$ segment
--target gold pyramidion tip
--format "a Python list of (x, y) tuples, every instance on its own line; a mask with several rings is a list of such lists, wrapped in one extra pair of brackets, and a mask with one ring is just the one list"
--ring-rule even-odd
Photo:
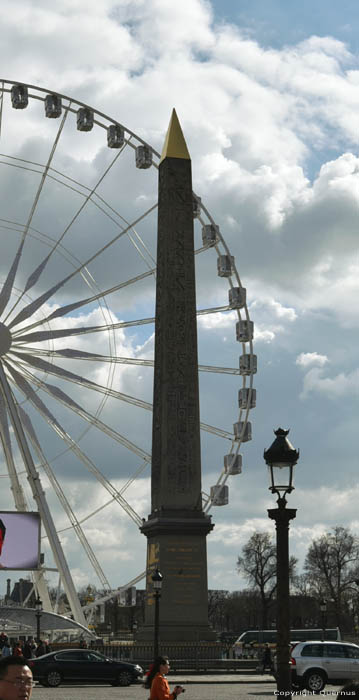
[(187, 147), (179, 121), (175, 109), (173, 109), (164, 145), (160, 162), (161, 162), (167, 157), (185, 159), (190, 160), (190, 156)]

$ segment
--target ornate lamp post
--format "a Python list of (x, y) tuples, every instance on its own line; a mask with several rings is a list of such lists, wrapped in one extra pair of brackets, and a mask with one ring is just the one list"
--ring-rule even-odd
[(327, 601), (324, 599), (322, 599), (319, 604), (321, 615), (322, 636), (321, 639), (323, 642), (325, 639), (326, 617), (327, 609)]
[(42, 602), (38, 594), (36, 601), (35, 602), (35, 607), (36, 613), (35, 611), (37, 630), (37, 641), (40, 641), (40, 622), (42, 614), (43, 609), (42, 604)]
[(155, 603), (155, 610), (154, 633), (154, 659), (158, 658), (159, 652), (159, 601), (161, 596), (161, 592), (163, 577), (157, 566), (155, 571), (151, 578), (153, 583)]
[(274, 431), (276, 438), (268, 450), (264, 450), (264, 459), (269, 468), (270, 484), (269, 489), (278, 496), (278, 508), (268, 510), (268, 516), (276, 522), (277, 571), (277, 687), (278, 691), (290, 691), (291, 687), (290, 662), (290, 623), (289, 600), (289, 548), (288, 544), (289, 526), (289, 521), (296, 517), (296, 509), (287, 509), (285, 496), (293, 491), (293, 469), (299, 458), (299, 451), (295, 450), (287, 438), (289, 431), (280, 428)]

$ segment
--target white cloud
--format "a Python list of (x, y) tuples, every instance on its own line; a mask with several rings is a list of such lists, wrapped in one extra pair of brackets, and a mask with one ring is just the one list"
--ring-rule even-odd
[(278, 327), (276, 329), (276, 333), (272, 330), (264, 329), (263, 330), (256, 325), (254, 333), (254, 341), (256, 344), (259, 343), (271, 343), (275, 338), (278, 331), (282, 330), (282, 328)]
[(206, 314), (198, 317), (198, 325), (204, 329), (209, 330), (214, 330), (233, 329), (233, 333), (235, 328), (235, 324), (238, 319), (236, 312), (232, 311), (233, 312)]
[(322, 367), (328, 362), (328, 357), (325, 355), (321, 355), (316, 352), (310, 352), (308, 353), (301, 353), (296, 359), (296, 364), (306, 369), (307, 368), (316, 365)]
[(302, 399), (307, 398), (310, 393), (319, 393), (329, 398), (334, 399), (341, 397), (359, 396), (359, 371), (358, 369), (346, 374), (342, 372), (333, 377), (325, 377), (322, 369), (316, 368), (312, 368), (305, 376), (303, 382), (303, 389), (300, 396)]
[(251, 313), (255, 313), (260, 312), (263, 314), (268, 313), (274, 317), (282, 320), (292, 322), (297, 319), (297, 314), (294, 308), (286, 307), (276, 300), (272, 298), (267, 298), (263, 297), (253, 301), (250, 305), (250, 309)]

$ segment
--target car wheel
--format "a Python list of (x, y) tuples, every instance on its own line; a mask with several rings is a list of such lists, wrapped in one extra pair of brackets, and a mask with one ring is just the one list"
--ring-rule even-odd
[(305, 688), (310, 691), (317, 693), (321, 692), (324, 688), (326, 683), (326, 676), (322, 671), (318, 670), (312, 670), (305, 674), (304, 680)]
[(61, 673), (56, 669), (55, 669), (48, 671), (48, 672), (46, 676), (44, 684), (49, 687), (57, 687), (61, 684), (62, 678)]
[(117, 678), (117, 684), (122, 687), (131, 685), (132, 679), (132, 675), (130, 671), (123, 671), (121, 672), (120, 672)]

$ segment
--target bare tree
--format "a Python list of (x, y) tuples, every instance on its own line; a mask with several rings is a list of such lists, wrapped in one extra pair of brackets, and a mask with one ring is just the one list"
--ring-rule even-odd
[(348, 596), (352, 597), (353, 592), (355, 588), (353, 584), (359, 584), (359, 570), (358, 566), (359, 548), (359, 539), (352, 534), (348, 528), (337, 526), (332, 531), (313, 541), (310, 546), (305, 561), (304, 568), (312, 583), (312, 591), (314, 595), (319, 595), (332, 601), (335, 610), (336, 624), (341, 625), (344, 605)]
[(229, 594), (229, 598), (226, 602), (226, 613), (230, 622), (231, 629), (237, 632), (237, 636), (244, 630), (256, 629), (260, 627), (262, 622), (261, 617), (261, 602), (258, 592), (253, 590), (243, 590), (239, 591), (235, 591)]
[[(277, 566), (276, 551), (276, 547), (269, 533), (256, 531), (250, 538), (242, 550), (242, 556), (238, 556), (237, 567), (238, 572), (243, 574), (253, 590), (257, 590), (259, 594), (261, 602), (262, 618), (262, 629), (268, 629), (268, 612), (270, 604), (274, 597), (277, 583), (276, 578)], [(292, 579), (294, 575), (297, 560), (291, 556), (289, 565), (290, 569), (290, 578)]]
[(227, 622), (225, 605), (229, 595), (229, 592), (225, 590), (210, 590), (208, 592), (208, 617), (210, 623), (215, 630), (220, 631), (227, 629)]

